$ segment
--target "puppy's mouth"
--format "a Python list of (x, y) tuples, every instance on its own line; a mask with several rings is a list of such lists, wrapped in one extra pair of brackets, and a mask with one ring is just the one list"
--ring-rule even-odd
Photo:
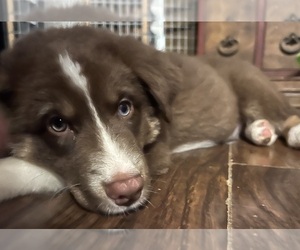
[(82, 206), (88, 210), (99, 213), (110, 215), (127, 214), (136, 211), (142, 207), (147, 203), (149, 195), (149, 183), (144, 181), (141, 187), (137, 182), (140, 180), (135, 180), (135, 178), (139, 179), (141, 177), (135, 177), (131, 180), (128, 180), (128, 184), (127, 182), (115, 184), (109, 187), (105, 186), (99, 190), (98, 188), (96, 192), (92, 187), (87, 187), (85, 188), (80, 185), (74, 185), (70, 190), (76, 201)]

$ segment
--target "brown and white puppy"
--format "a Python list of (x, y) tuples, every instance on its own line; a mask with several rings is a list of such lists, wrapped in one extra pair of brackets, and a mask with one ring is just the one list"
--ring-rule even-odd
[(172, 65), (167, 57), (151, 48), (144, 45), (130, 37), (121, 38), (107, 31), (81, 27), (71, 29), (53, 29), (46, 32), (38, 31), (18, 41), (13, 48), (3, 53), (1, 57), (1, 86), (6, 92), (6, 105), (10, 111), (10, 121), (11, 157), (3, 160), (0, 169), (0, 198), (4, 199), (29, 192), (52, 191), (66, 187), (71, 190), (77, 201), (87, 208), (96, 211), (102, 211), (110, 213), (118, 213), (137, 208), (146, 201), (149, 194), (150, 177), (148, 165), (153, 165), (152, 160), (161, 158), (164, 167), (170, 153), (157, 151), (151, 160), (152, 151), (156, 148), (155, 144), (166, 136), (163, 130), (171, 115), (170, 104), (174, 96), (175, 86), (179, 84), (180, 76), (178, 68)]
[(300, 147), (300, 119), (282, 96), (270, 86), (268, 81), (259, 70), (245, 62), (226, 61), (222, 62), (213, 58), (200, 58), (163, 53), (141, 43), (130, 37), (120, 37), (107, 31), (85, 27), (76, 27), (68, 29), (50, 29), (46, 31), (36, 31), (19, 40), (13, 48), (2, 53), (0, 68), (0, 91), (6, 95), (1, 100), (7, 108), (10, 122), (10, 141), (11, 156), (0, 160), (0, 201), (17, 196), (37, 192), (56, 192), (63, 189), (69, 189), (79, 203), (89, 210), (113, 214), (125, 212), (136, 209), (148, 200), (150, 189), (151, 174), (166, 172), (171, 163), (171, 154), (202, 147), (206, 147), (229, 141), (238, 136), (241, 129), (249, 140), (259, 145), (271, 145), (279, 135), (284, 135), (289, 146)]

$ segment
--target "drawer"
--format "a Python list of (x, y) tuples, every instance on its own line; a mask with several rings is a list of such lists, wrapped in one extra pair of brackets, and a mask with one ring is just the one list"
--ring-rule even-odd
[(237, 56), (244, 59), (252, 62), (253, 60), (254, 49), (255, 41), (255, 29), (256, 27), (254, 23), (248, 22), (210, 22), (205, 24), (204, 31), (204, 49), (205, 53), (213, 54), (221, 56)]
[(296, 59), (296, 55), (300, 50), (300, 22), (282, 22), (280, 23), (276, 22), (267, 23), (265, 41), (265, 46), (263, 58), (263, 68), (268, 69), (295, 69), (299, 68)]

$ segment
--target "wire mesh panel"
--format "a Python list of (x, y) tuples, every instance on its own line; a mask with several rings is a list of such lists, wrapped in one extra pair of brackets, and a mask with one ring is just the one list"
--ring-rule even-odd
[(7, 15), (7, 32), (8, 44), (11, 45), (16, 38), (33, 30), (34, 29), (39, 27), (38, 23), (34, 22), (18, 22), (14, 21), (17, 20), (21, 17), (19, 16), (25, 15), (31, 11), (32, 9), (43, 5), (43, 1), (31, 0), (7, 0), (3, 2), (1, 8), (6, 9)]
[(142, 1), (140, 0), (91, 0), (89, 4), (99, 7), (103, 7), (109, 10), (113, 13), (115, 13), (120, 17), (120, 21), (108, 22), (107, 21), (101, 22), (97, 22), (91, 24), (94, 26), (105, 27), (116, 33), (120, 35), (132, 35), (139, 39), (143, 39), (141, 38), (148, 35), (146, 30), (146, 34), (142, 33), (144, 32), (142, 19), (143, 15), (147, 15), (147, 13), (143, 13), (143, 5), (147, 5), (147, 0)]
[(195, 44), (197, 35), (196, 33), (197, 27), (197, 23), (193, 20), (197, 20), (197, 10), (198, 0), (165, 0), (165, 12), (166, 20), (165, 24), (166, 48), (167, 51), (174, 51), (179, 53), (190, 54), (195, 54), (196, 50)]
[[(146, 43), (151, 44), (162, 50), (191, 54), (195, 53), (196, 26), (196, 22), (188, 22), (188, 18), (196, 13), (191, 13), (191, 9), (196, 11), (197, 0), (94, 0), (63, 0), (59, 1), (55, 0), (4, 0), (4, 6), (8, 14), (8, 18), (7, 27), (9, 44), (11, 45), (14, 39), (31, 31), (38, 28), (58, 27), (62, 26), (67, 27), (80, 24), (98, 27), (104, 27), (120, 35), (132, 35), (138, 39)], [(55, 14), (56, 19), (49, 19), (49, 13)], [(64, 11), (62, 17), (58, 17), (58, 11)], [(109, 13), (113, 18), (104, 19)], [(71, 8), (71, 12), (65, 12), (66, 8)], [(82, 18), (77, 14), (82, 12)], [(51, 8), (56, 10), (51, 12)], [(102, 12), (97, 12), (100, 8)]]
[[(9, 43), (10, 45), (14, 39), (31, 31), (37, 28), (60, 27), (68, 27), (80, 24), (107, 28), (121, 35), (132, 35), (146, 42), (148, 41), (147, 37), (150, 35), (147, 26), (148, 19), (146, 7), (148, 0), (65, 0), (61, 1), (53, 0), (5, 0), (4, 8), (7, 8), (8, 18), (8, 36), (11, 36)], [(47, 14), (38, 13), (38, 18), (48, 20), (28, 21), (24, 22), (24, 16), (26, 20), (27, 15), (38, 9), (45, 10), (53, 8), (58, 8), (55, 10), (59, 12), (59, 8), (65, 8), (74, 6), (79, 5), (76, 9), (76, 13), (70, 15), (70, 21), (49, 20)], [(95, 16), (95, 20), (86, 22), (84, 15), (88, 16), (94, 6), (96, 8), (102, 7), (118, 16), (117, 20), (104, 21), (106, 20), (100, 16), (105, 12), (103, 10), (99, 17)], [(74, 17), (80, 8), (83, 10), (82, 21), (73, 21)], [(29, 17), (34, 19), (37, 16), (33, 14)], [(84, 6), (89, 6), (89, 9)]]

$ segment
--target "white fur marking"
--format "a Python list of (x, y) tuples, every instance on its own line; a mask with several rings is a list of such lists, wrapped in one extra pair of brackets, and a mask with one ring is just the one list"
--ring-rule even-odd
[(197, 149), (203, 148), (207, 148), (212, 147), (217, 145), (217, 143), (213, 141), (209, 140), (204, 140), (206, 141), (197, 142), (193, 142), (181, 145), (172, 150), (172, 153), (180, 153)]
[[(95, 123), (99, 132), (96, 136), (97, 136), (100, 143), (102, 142), (105, 150), (104, 156), (93, 155), (91, 160), (92, 164), (92, 168), (96, 170), (100, 168), (102, 169), (102, 175), (105, 181), (110, 181), (113, 176), (119, 172), (127, 173), (131, 173), (134, 175), (139, 173), (139, 172), (134, 165), (140, 164), (140, 160), (138, 156), (129, 155), (128, 150), (123, 150), (117, 142), (112, 138), (107, 129), (103, 123), (100, 119), (97, 112), (89, 93), (87, 81), (86, 77), (82, 75), (81, 68), (78, 62), (75, 62), (74, 63), (66, 51), (65, 55), (59, 55), (59, 61), (62, 68), (64, 72), (71, 80), (76, 86), (82, 90), (87, 101), (88, 105), (93, 117)], [(95, 187), (101, 184), (97, 176), (97, 180), (91, 180), (92, 184), (95, 183)]]
[(9, 157), (0, 160), (0, 201), (12, 198), (23, 195), (34, 193), (51, 192), (55, 192), (59, 190), (64, 186), (62, 180), (55, 174), (43, 168), (13, 157)]
[(241, 130), (241, 126), (239, 123), (231, 135), (228, 137), (227, 142), (229, 142), (234, 141), (239, 139)]
[(287, 142), (289, 146), (299, 148), (300, 146), (300, 124), (297, 125), (293, 127), (289, 130), (287, 138)]
[(76, 62), (72, 61), (72, 60), (67, 52), (66, 51), (64, 55), (59, 54), (59, 61), (62, 68), (64, 72), (72, 81), (75, 85), (84, 91), (84, 93), (88, 95), (88, 91), (87, 80), (81, 73), (81, 68), (78, 62)]

